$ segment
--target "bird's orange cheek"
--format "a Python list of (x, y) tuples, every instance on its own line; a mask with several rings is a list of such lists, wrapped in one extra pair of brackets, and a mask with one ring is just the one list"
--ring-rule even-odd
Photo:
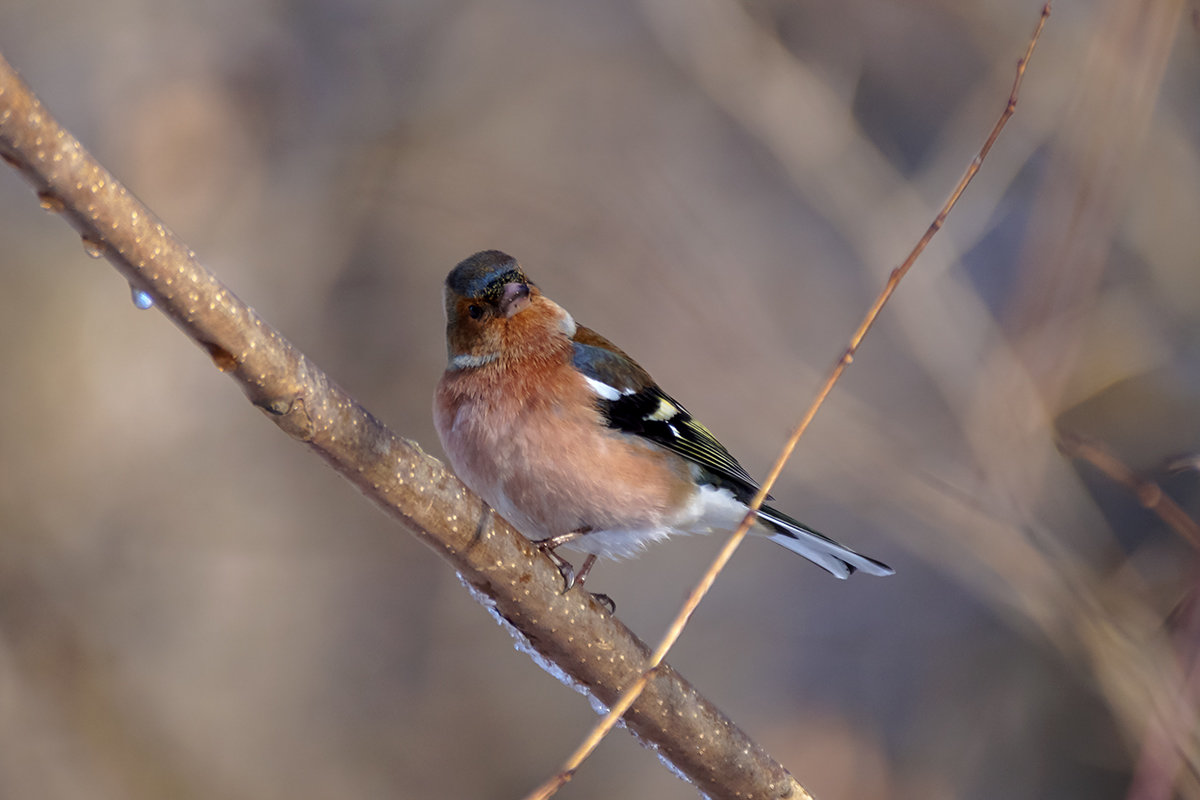
[(454, 355), (489, 355), (498, 351), (499, 347), (499, 338), (496, 331), (492, 330), (489, 326), (480, 326), (472, 322), (457, 325), (452, 329), (448, 337), (450, 348)]

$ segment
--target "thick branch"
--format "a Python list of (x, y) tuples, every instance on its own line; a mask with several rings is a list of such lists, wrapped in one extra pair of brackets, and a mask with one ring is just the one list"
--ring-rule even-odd
[[(606, 704), (612, 704), (622, 688), (637, 678), (647, 661), (648, 648), (580, 589), (561, 595), (561, 578), (553, 565), (414, 442), (396, 436), (198, 263), (193, 253), (50, 116), (9, 64), (0, 56), (0, 154), (33, 184), (44, 207), (61, 212), (92, 250), (99, 250), (135, 287), (151, 294), (158, 308), (207, 352), (218, 369), (236, 380), (252, 402), (289, 435), (304, 442), (361, 491), (449, 562), (537, 651)], [(711, 797), (807, 797), (793, 777), (665, 664), (625, 717), (627, 725)]]

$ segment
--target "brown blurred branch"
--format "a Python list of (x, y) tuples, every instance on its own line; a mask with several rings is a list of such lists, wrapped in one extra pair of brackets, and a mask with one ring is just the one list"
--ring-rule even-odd
[(1193, 519), (1156, 483), (1140, 476), (1118, 458), (1103, 444), (1087, 437), (1069, 433), (1061, 433), (1059, 439), (1059, 447), (1067, 456), (1087, 461), (1112, 480), (1126, 487), (1144, 508), (1153, 512), (1176, 533), (1194, 547), (1200, 547), (1200, 525)]
[[(1200, 663), (1196, 658), (1200, 618), (1196, 612), (1196, 589), (1194, 585), (1181, 605), (1179, 615), (1182, 619), (1173, 638), (1180, 671), (1167, 686), (1174, 702), (1164, 705), (1149, 719), (1140, 754), (1128, 795), (1129, 800), (1159, 800), (1173, 796), (1185, 756), (1178, 744), (1187, 741), (1196, 721), (1196, 701), (1200, 693)], [(1121, 460), (1102, 442), (1075, 433), (1060, 433), (1058, 446), (1068, 457), (1088, 462), (1108, 478), (1128, 489), (1143, 507), (1152, 512), (1193, 547), (1200, 546), (1200, 526), (1156, 483), (1141, 476)], [(1196, 796), (1194, 787), (1187, 796)]]
[(1192, 736), (1197, 723), (1197, 703), (1200, 693), (1200, 614), (1197, 600), (1200, 595), (1194, 576), (1192, 588), (1167, 621), (1173, 624), (1172, 638), (1179, 663), (1179, 672), (1171, 687), (1175, 694), (1173, 704), (1161, 709), (1149, 722), (1126, 797), (1130, 800), (1166, 800), (1173, 797), (1194, 798), (1200, 795), (1200, 778), (1192, 763), (1185, 762), (1186, 751), (1179, 746)]
[[(82, 237), (89, 251), (103, 254), (134, 287), (150, 294), (158, 308), (207, 353), (217, 368), (237, 381), (252, 403), (289, 435), (305, 443), (385, 511), (445, 559), (531, 647), (608, 705), (643, 671), (649, 648), (581, 590), (560, 594), (561, 579), (555, 567), (415, 443), (395, 435), (197, 262), (194, 254), (51, 117), (9, 64), (0, 56), (0, 155), (32, 183), (44, 208), (60, 213)], [(625, 717), (626, 725), (709, 797), (797, 797), (804, 791), (790, 774), (668, 666), (662, 666)]]

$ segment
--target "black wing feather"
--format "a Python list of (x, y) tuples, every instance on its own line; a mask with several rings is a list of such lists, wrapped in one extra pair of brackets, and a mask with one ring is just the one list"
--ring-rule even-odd
[(586, 376), (611, 388), (619, 395), (614, 399), (598, 396), (597, 404), (610, 428), (643, 437), (681, 456), (698, 467), (702, 478), (714, 485), (730, 489), (739, 500), (747, 503), (759, 489), (758, 485), (742, 466), (702, 423), (694, 419), (687, 409), (664, 392), (638, 364), (594, 332), (581, 327), (574, 343), (574, 366)]

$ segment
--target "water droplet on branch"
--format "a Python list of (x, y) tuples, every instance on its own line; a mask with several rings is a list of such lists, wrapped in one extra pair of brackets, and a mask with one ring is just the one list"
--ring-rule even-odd
[(39, 202), (42, 208), (52, 213), (58, 213), (64, 210), (65, 206), (64, 202), (57, 196), (51, 192), (47, 191), (43, 191), (38, 193)]
[(82, 236), (82, 243), (85, 251), (91, 258), (101, 258), (105, 253), (106, 246), (103, 241), (92, 238), (87, 235)]
[(137, 286), (130, 285), (132, 301), (136, 308), (140, 310), (146, 310), (154, 306), (154, 298), (148, 293), (143, 290), (136, 287)]

